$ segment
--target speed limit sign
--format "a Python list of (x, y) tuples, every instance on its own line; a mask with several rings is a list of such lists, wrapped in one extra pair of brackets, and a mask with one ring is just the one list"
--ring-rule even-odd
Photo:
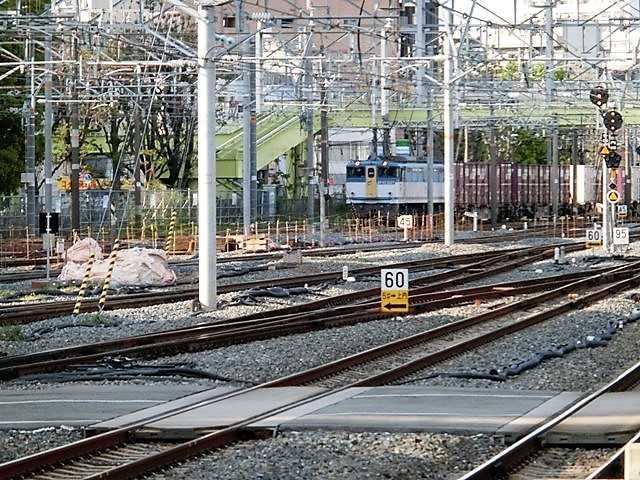
[(629, 227), (613, 227), (613, 245), (629, 245)]
[(397, 217), (397, 225), (402, 228), (409, 229), (413, 228), (413, 216), (411, 215), (401, 215)]
[(408, 269), (381, 269), (381, 312), (409, 312), (409, 298), (408, 294), (409, 286), (409, 282)]
[(587, 248), (595, 246), (600, 246), (602, 243), (601, 229), (588, 229), (585, 231), (586, 243)]

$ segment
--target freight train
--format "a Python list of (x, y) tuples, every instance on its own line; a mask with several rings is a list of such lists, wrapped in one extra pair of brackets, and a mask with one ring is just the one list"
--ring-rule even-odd
[[(365, 160), (350, 161), (346, 167), (346, 181), (345, 185), (346, 203), (358, 216), (366, 216), (376, 212), (394, 215), (406, 213), (425, 213), (431, 197), (435, 212), (442, 210), (444, 199), (444, 164), (435, 162), (430, 173), (428, 163), (406, 156), (381, 156), (373, 155)], [(499, 164), (496, 168), (496, 197), (500, 218), (532, 218), (551, 214), (553, 202), (553, 185), (557, 185), (558, 214), (571, 214), (576, 207), (582, 212), (594, 211), (595, 205), (602, 199), (602, 167), (590, 165), (559, 165), (555, 176), (551, 165)], [(486, 163), (455, 163), (454, 170), (455, 207), (458, 212), (487, 210), (490, 206), (490, 165)], [(614, 180), (618, 192), (624, 192), (625, 168), (618, 168)]]

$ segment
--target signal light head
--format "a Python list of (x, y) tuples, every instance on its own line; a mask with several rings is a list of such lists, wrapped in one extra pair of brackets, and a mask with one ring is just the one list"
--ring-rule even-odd
[(601, 107), (607, 103), (609, 96), (608, 92), (606, 88), (601, 86), (597, 86), (592, 88), (591, 88), (589, 97), (591, 102), (596, 106)]
[(603, 119), (605, 128), (610, 132), (614, 132), (621, 128), (623, 121), (621, 114), (614, 110), (612, 110), (604, 114)]
[(620, 154), (614, 151), (605, 156), (605, 161), (607, 168), (617, 168), (620, 166), (621, 160), (622, 158)]

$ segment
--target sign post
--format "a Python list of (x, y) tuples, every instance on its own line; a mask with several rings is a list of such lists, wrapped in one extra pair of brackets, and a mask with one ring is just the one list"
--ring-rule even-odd
[(46, 251), (46, 276), (47, 284), (50, 280), (50, 255), (55, 235), (59, 233), (59, 213), (55, 212), (39, 212), (39, 228), (43, 241), (43, 247)]
[(413, 228), (413, 215), (400, 215), (396, 220), (396, 224), (403, 229), (404, 233), (403, 238), (404, 241), (408, 241), (408, 233), (411, 228)]
[(408, 296), (409, 284), (408, 269), (381, 269), (381, 312), (409, 312), (409, 294)]

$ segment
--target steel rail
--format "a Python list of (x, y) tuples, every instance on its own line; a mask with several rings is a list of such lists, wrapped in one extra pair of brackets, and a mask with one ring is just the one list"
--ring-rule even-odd
[[(370, 302), (364, 304), (362, 300), (379, 294), (379, 290), (373, 289), (363, 293), (357, 292), (339, 297), (319, 300), (301, 307), (293, 307), (245, 316), (229, 323), (213, 323), (108, 341), (53, 350), (25, 355), (0, 358), (0, 378), (5, 380), (36, 373), (59, 371), (70, 364), (99, 360), (107, 356), (146, 356), (186, 350), (192, 351), (304, 332), (391, 317), (396, 314), (380, 312), (379, 304)], [(453, 304), (466, 302), (469, 295), (477, 296), (483, 292), (488, 296), (514, 295), (513, 283), (506, 283), (450, 292), (447, 299), (443, 288), (447, 282), (441, 282), (441, 275), (419, 279), (418, 286), (412, 289), (416, 296), (410, 310), (414, 313), (439, 308), (446, 303)], [(582, 274), (573, 274), (564, 278), (550, 279), (546, 282), (520, 283), (521, 291), (542, 288), (559, 282), (564, 284), (582, 276)], [(487, 260), (497, 270), (503, 270), (506, 266), (496, 262), (495, 257)], [(522, 265), (522, 258), (505, 264), (514, 267)], [(467, 273), (467, 267), (463, 265), (457, 275)], [(480, 271), (465, 278), (477, 279)], [(431, 295), (440, 302), (429, 304)], [(493, 274), (494, 270), (485, 270), (484, 275)], [(510, 260), (511, 254), (504, 256), (503, 260)]]
[(560, 423), (581, 410), (598, 398), (609, 392), (623, 391), (640, 380), (640, 361), (614, 379), (594, 392), (585, 394), (562, 410), (552, 419), (539, 426), (519, 440), (481, 465), (459, 478), (459, 480), (493, 480), (503, 477), (543, 447), (544, 436)]
[[(63, 301), (34, 303), (19, 305), (0, 305), (0, 325), (7, 325), (18, 324), (60, 316), (71, 315), (75, 306), (75, 300), (61, 300)], [(104, 310), (113, 310), (123, 308), (131, 308), (166, 303), (194, 300), (197, 296), (198, 290), (197, 286), (169, 291), (155, 292), (148, 292), (120, 295), (113, 295), (107, 303), (103, 305)], [(343, 273), (334, 271), (288, 277), (257, 280), (249, 282), (227, 284), (218, 286), (218, 293), (226, 293), (254, 288), (291, 287), (309, 284), (313, 285), (341, 280)], [(418, 271), (431, 268), (451, 266), (470, 260), (478, 261), (484, 258), (486, 264), (491, 263), (491, 259), (495, 259), (505, 255), (527, 255), (522, 253), (524, 249), (516, 249), (505, 252), (490, 252), (483, 254), (468, 254), (451, 257), (441, 257), (416, 261), (401, 262), (392, 264), (394, 268), (406, 268)], [(87, 298), (80, 307), (80, 313), (84, 313), (97, 311), (99, 306), (99, 298)], [(351, 275), (360, 275), (377, 274), (385, 265), (370, 266), (351, 270)]]
[[(122, 479), (135, 477), (238, 440), (246, 436), (248, 427), (251, 423), (319, 397), (311, 394), (308, 397), (293, 404), (280, 407), (231, 425), (227, 427), (175, 446), (163, 451), (85, 478), (86, 479)], [(44, 464), (59, 464), (89, 453), (97, 449), (113, 448), (118, 444), (132, 440), (136, 430), (143, 423), (138, 423), (114, 431), (102, 433), (74, 443), (0, 465), (0, 477), (5, 478), (17, 477), (40, 467)], [(293, 382), (294, 375), (244, 390), (242, 392), (261, 388), (291, 384), (301, 385), (308, 380), (311, 370), (316, 379), (328, 374), (326, 370), (313, 369), (297, 374), (297, 380)], [(640, 274), (623, 280), (582, 298), (579, 302), (567, 302), (573, 308), (602, 297), (613, 289), (617, 289), (640, 282)], [(584, 279), (557, 289), (556, 295), (566, 293), (568, 287), (572, 291), (580, 285), (584, 287), (598, 281), (609, 281), (613, 275), (618, 277), (624, 269), (633, 270), (637, 268), (638, 264), (621, 267), (610, 274), (599, 274), (590, 279)], [(338, 390), (358, 385), (379, 385), (388, 382), (388, 377), (376, 375), (344, 387)], [(393, 377), (405, 377), (409, 370), (424, 368), (424, 362), (411, 362), (403, 366), (404, 373)], [(379, 357), (380, 353), (373, 354), (369, 351), (362, 353), (356, 362), (351, 356), (345, 362), (360, 363), (365, 356)], [(521, 305), (540, 304), (540, 299), (530, 298)], [(548, 318), (554, 314), (545, 312), (536, 316), (542, 319)], [(240, 394), (240, 390), (214, 400), (214, 401)], [(482, 335), (484, 342), (500, 337)], [(330, 367), (335, 371), (340, 371), (344, 366), (336, 368), (337, 362)], [(563, 308), (552, 308), (551, 312), (565, 312)], [(521, 327), (527, 326), (532, 322), (522, 321)], [(378, 350), (388, 350), (388, 344), (378, 348)], [(335, 391), (323, 392), (320, 396), (325, 396)], [(417, 338), (410, 337), (410, 342), (414, 342)], [(197, 408), (199, 404), (187, 408)], [(490, 312), (492, 317), (496, 312)], [(469, 345), (476, 343), (472, 340)]]

